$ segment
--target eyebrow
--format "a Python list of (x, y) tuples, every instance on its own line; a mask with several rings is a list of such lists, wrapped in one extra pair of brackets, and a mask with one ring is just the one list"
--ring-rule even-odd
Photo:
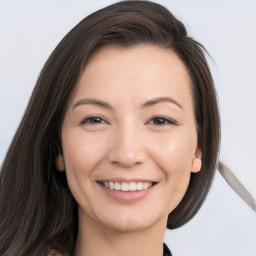
[(104, 101), (91, 98), (88, 98), (80, 100), (74, 104), (73, 109), (81, 105), (87, 104), (91, 105), (95, 105), (111, 110), (113, 110), (113, 107), (108, 103)]
[(146, 102), (143, 105), (142, 103), (142, 108), (143, 108), (154, 105), (160, 103), (164, 102), (168, 102), (174, 104), (179, 107), (179, 108), (183, 110), (183, 107), (175, 100), (169, 97), (157, 97), (159, 98), (155, 98)]
[[(74, 104), (73, 109), (81, 105), (85, 105), (87, 104), (92, 105), (96, 105), (104, 108), (109, 110), (113, 110), (113, 107), (108, 103), (104, 101), (95, 99), (93, 98), (85, 98), (80, 100)], [(157, 98), (152, 99), (148, 101), (147, 101), (140, 106), (143, 108), (148, 107), (156, 104), (164, 102), (168, 102), (174, 104), (183, 110), (182, 106), (175, 100), (169, 97), (159, 97)]]

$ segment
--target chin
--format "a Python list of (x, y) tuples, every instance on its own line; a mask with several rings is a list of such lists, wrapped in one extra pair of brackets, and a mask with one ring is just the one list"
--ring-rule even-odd
[(122, 223), (113, 223), (111, 226), (112, 230), (114, 230), (118, 232), (130, 233), (135, 232), (139, 232), (147, 229), (152, 225), (145, 223), (140, 223), (137, 221), (130, 220)]
[(109, 215), (107, 219), (102, 220), (102, 225), (103, 225), (108, 229), (118, 232), (125, 233), (139, 232), (144, 231), (150, 229), (158, 223), (164, 221), (166, 226), (167, 216), (163, 218), (164, 217), (155, 218), (157, 217), (149, 216), (150, 215), (145, 216), (141, 216), (129, 214), (124, 214), (120, 216), (114, 216), (114, 218), (109, 219)]

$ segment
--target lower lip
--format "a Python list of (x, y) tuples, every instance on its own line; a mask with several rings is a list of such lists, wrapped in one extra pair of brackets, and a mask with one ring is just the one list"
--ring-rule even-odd
[(110, 190), (110, 189), (103, 186), (104, 185), (99, 184), (99, 185), (106, 194), (112, 198), (118, 201), (125, 202), (135, 202), (141, 200), (150, 194), (154, 189), (155, 185), (147, 189), (135, 191), (123, 192), (124, 191)]

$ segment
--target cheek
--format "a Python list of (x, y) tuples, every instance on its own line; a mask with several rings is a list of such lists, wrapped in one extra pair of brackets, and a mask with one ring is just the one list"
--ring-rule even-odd
[(197, 143), (196, 142), (196, 136), (189, 136), (193, 134), (187, 133), (182, 133), (182, 136), (177, 133), (175, 135), (164, 138), (166, 139), (159, 140), (157, 144), (159, 146), (152, 147), (151, 155), (154, 159), (155, 164), (161, 169), (164, 175), (164, 182), (165, 194), (169, 196), (166, 197), (167, 202), (165, 203), (170, 206), (169, 211), (170, 213), (179, 203), (183, 197), (187, 189), (190, 179), (192, 167), (193, 155), (194, 155)]
[(151, 148), (151, 154), (154, 158), (155, 162), (159, 165), (166, 174), (167, 175), (178, 175), (184, 172), (191, 172), (192, 162), (193, 158), (197, 145), (197, 137), (195, 132), (193, 133), (189, 131), (187, 132), (181, 130), (161, 138), (159, 137), (156, 143)]
[(85, 171), (89, 171), (95, 165), (98, 163), (104, 154), (107, 143), (103, 142), (106, 141), (100, 135), (96, 136), (93, 134), (86, 135), (83, 131), (79, 132), (74, 131), (74, 132), (67, 133), (63, 135), (63, 142), (62, 140), (63, 145), (64, 157), (65, 163), (67, 170), (79, 168), (80, 171), (84, 170)]
[(66, 169), (66, 173), (69, 185), (71, 190), (73, 194), (78, 190), (83, 190), (91, 186), (90, 180), (91, 182), (92, 173), (95, 168), (104, 157), (105, 152), (107, 143), (103, 143), (104, 139), (99, 136), (95, 136), (92, 134), (86, 137), (84, 132), (76, 131), (71, 132), (63, 133), (63, 148), (64, 158)]
[(176, 147), (170, 146), (172, 147), (166, 147), (165, 150), (160, 151), (162, 152), (158, 156), (156, 161), (157, 165), (161, 168), (164, 174), (165, 178), (165, 182), (170, 186), (172, 190), (179, 190), (183, 191), (185, 187), (185, 189), (186, 189), (189, 182), (192, 166), (192, 155), (190, 150), (187, 150)]

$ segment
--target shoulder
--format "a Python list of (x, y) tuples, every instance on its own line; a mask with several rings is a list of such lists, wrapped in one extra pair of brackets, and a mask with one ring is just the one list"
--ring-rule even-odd
[(58, 251), (54, 249), (50, 249), (48, 252), (47, 256), (65, 256), (59, 252)]

